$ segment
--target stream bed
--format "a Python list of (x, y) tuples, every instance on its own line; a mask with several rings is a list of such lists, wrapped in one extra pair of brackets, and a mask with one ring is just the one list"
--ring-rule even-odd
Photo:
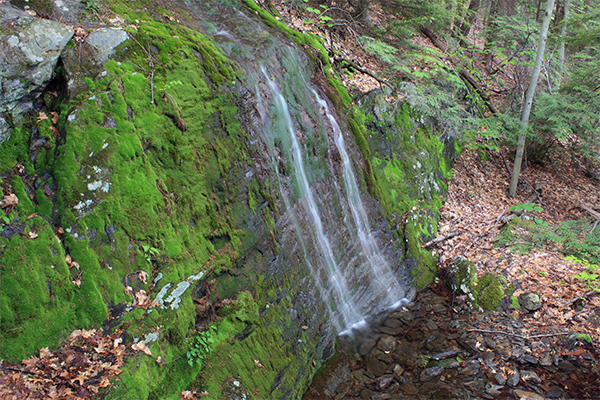
[(595, 399), (600, 398), (600, 372), (597, 366), (599, 355), (595, 347), (577, 338), (577, 334), (551, 328), (541, 332), (529, 323), (534, 316), (520, 311), (475, 312), (439, 285), (421, 293), (410, 308), (389, 314), (381, 326), (375, 329), (351, 352), (340, 352), (314, 379), (304, 396), (304, 400), (343, 399), (385, 400), (412, 399)]

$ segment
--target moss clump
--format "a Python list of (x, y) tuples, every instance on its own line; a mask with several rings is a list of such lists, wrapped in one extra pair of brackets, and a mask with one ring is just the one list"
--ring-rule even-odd
[(505, 293), (504, 292), (503, 287), (506, 282), (502, 277), (496, 274), (486, 273), (479, 279), (477, 287), (477, 298), (478, 302), (483, 309), (490, 311), (498, 308)]

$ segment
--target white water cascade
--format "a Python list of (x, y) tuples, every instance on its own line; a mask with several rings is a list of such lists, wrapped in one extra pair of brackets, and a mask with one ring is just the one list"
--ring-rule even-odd
[[(293, 206), (282, 186), (283, 177), (279, 170), (278, 162), (273, 162), (279, 178), (279, 184), (288, 212), (292, 212), (298, 238), (304, 249), (305, 260), (309, 267), (314, 281), (331, 317), (332, 324), (336, 332), (349, 332), (350, 328), (357, 329), (366, 324), (364, 320), (369, 314), (401, 305), (405, 290), (398, 281), (389, 262), (383, 254), (370, 227), (367, 213), (363, 204), (355, 175), (340, 127), (325, 101), (312, 89), (317, 107), (321, 110), (322, 126), (329, 126), (335, 145), (341, 157), (341, 173), (344, 188), (343, 219), (352, 242), (346, 247), (354, 253), (351, 257), (339, 257), (339, 250), (332, 247), (331, 233), (325, 229), (320, 209), (328, 206), (318, 202), (309, 180), (308, 168), (287, 102), (277, 85), (263, 69), (263, 73), (272, 101), (271, 118), (277, 118), (279, 122), (272, 124), (284, 130), (285, 139), (289, 144), (289, 157), (293, 166), (297, 194), (311, 228), (312, 237), (306, 238), (296, 216), (292, 211)], [(308, 260), (306, 247), (308, 239), (318, 250), (318, 260)]]

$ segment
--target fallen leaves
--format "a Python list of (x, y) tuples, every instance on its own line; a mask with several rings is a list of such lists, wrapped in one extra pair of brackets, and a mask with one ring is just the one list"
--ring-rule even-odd
[[(477, 153), (466, 150), (456, 161), (452, 181), (449, 185), (447, 201), (441, 211), (442, 218), (438, 226), (438, 237), (460, 231), (459, 235), (437, 243), (441, 265), (446, 265), (455, 255), (462, 255), (476, 263), (478, 278), (487, 272), (500, 273), (519, 289), (514, 292), (515, 297), (525, 292), (538, 292), (544, 303), (544, 308), (532, 314), (523, 313), (521, 317), (541, 328), (557, 326), (566, 329), (589, 333), (596, 340), (600, 340), (600, 328), (590, 325), (594, 318), (581, 318), (581, 311), (574, 310), (570, 302), (586, 291), (583, 283), (573, 277), (585, 270), (584, 266), (565, 260), (564, 255), (548, 247), (544, 249), (536, 248), (524, 254), (515, 253), (508, 247), (494, 247), (494, 241), (500, 232), (501, 216), (510, 214), (511, 207), (524, 201), (530, 194), (525, 185), (519, 194), (521, 198), (509, 199), (507, 195), (508, 180), (499, 153), (490, 153), (490, 161), (479, 161)], [(553, 224), (560, 223), (563, 219), (583, 216), (572, 208), (580, 203), (597, 204), (600, 200), (597, 189), (579, 172), (564, 166), (560, 172), (549, 171), (530, 165), (523, 175), (530, 182), (541, 181), (546, 189), (543, 193), (541, 207), (545, 210), (534, 212), (536, 217)], [(589, 300), (585, 305), (589, 315), (595, 307)]]
[(14, 193), (4, 196), (3, 198), (0, 202), (0, 208), (8, 208), (6, 207), (16, 206), (18, 203), (18, 198)]
[(131, 346), (133, 350), (140, 351), (149, 356), (152, 357), (152, 353), (148, 346), (146, 344), (144, 340), (142, 340), (137, 343), (136, 343)]
[(117, 331), (111, 335), (102, 335), (101, 330), (92, 330), (76, 330), (70, 334), (68, 342), (59, 349), (53, 352), (46, 348), (39, 349), (39, 357), (32, 356), (18, 364), (0, 362), (0, 399), (20, 398), (27, 399), (82, 399), (91, 397), (102, 389), (111, 386), (110, 378), (122, 373), (120, 368), (124, 363), (125, 346), (118, 342), (123, 331)]
[(80, 269), (80, 267), (79, 263), (73, 260), (69, 254), (65, 254), (65, 260), (68, 266), (71, 273), (71, 282), (77, 286), (78, 287), (80, 287), (82, 282), (81, 279), (82, 273), (83, 275), (83, 270)]

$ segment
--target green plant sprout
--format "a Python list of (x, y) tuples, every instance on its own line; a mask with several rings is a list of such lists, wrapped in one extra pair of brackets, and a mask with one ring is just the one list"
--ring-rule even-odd
[(574, 277), (575, 278), (580, 280), (583, 281), (588, 289), (600, 292), (600, 287), (598, 281), (598, 274), (593, 273), (589, 273), (585, 271), (583, 271), (579, 274), (575, 274)]
[(578, 333), (576, 337), (576, 339), (582, 339), (588, 343), (590, 344), (592, 343), (592, 339), (590, 335), (588, 334), (584, 334)]
[(156, 248), (151, 246), (143, 245), (142, 247), (144, 252), (144, 256), (147, 262), (151, 264), (152, 262), (152, 258), (155, 257), (159, 256), (160, 254), (159, 250)]
[(210, 326), (208, 331), (199, 332), (197, 336), (193, 340), (190, 350), (186, 354), (188, 360), (188, 364), (192, 366), (196, 363), (201, 366), (211, 350), (212, 345), (216, 342), (214, 340), (211, 336), (215, 326)]

